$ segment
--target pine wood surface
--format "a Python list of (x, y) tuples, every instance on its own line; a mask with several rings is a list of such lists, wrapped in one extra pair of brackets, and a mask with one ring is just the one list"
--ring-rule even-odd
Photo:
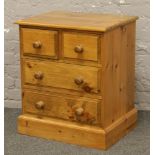
[(18, 133), (50, 139), (59, 140), (64, 142), (102, 149), (107, 149), (134, 128), (136, 124), (137, 115), (137, 111), (134, 107), (135, 81), (135, 29), (136, 25), (135, 21), (137, 17), (124, 16), (120, 15), (97, 14), (83, 13), (52, 12), (22, 20), (15, 22), (20, 25), (20, 46), (21, 68), (22, 94), (22, 114), (18, 119)]
[(133, 109), (134, 107), (134, 97), (135, 87), (134, 76), (135, 68), (134, 70), (135, 54), (135, 48), (134, 50), (135, 44), (135, 23), (131, 23), (123, 27), (119, 27), (115, 29), (104, 34), (102, 38), (101, 55), (101, 62), (103, 67), (102, 70), (102, 85), (101, 83), (102, 88), (101, 88), (103, 95), (103, 105), (100, 107), (103, 107), (103, 114), (101, 118), (103, 119), (103, 123), (105, 127), (109, 125), (127, 112)]
[[(93, 67), (87, 66), (82, 66), (71, 64), (58, 63), (54, 62), (38, 61), (24, 60), (23, 63), (23, 68), (24, 82), (28, 84), (32, 84), (40, 86), (50, 86), (62, 88), (71, 89), (81, 91), (83, 91), (79, 84), (78, 86), (74, 81), (75, 79), (80, 78), (85, 82), (91, 87), (92, 87), (92, 92), (97, 92), (95, 91), (100, 90), (99, 80), (100, 72), (100, 68)], [(39, 74), (37, 73), (41, 73), (43, 74), (43, 78), (39, 80), (34, 77), (35, 74)]]
[[(34, 114), (36, 114), (38, 117), (47, 116), (64, 119), (66, 120), (80, 122), (78, 123), (91, 124), (99, 124), (100, 118), (100, 100), (92, 99), (90, 102), (90, 99), (83, 97), (77, 97), (79, 96), (74, 97), (70, 95), (62, 96), (62, 95), (47, 93), (39, 91), (35, 91), (25, 90), (23, 95), (24, 111), (24, 112)], [(76, 110), (79, 108), (85, 109), (84, 110), (84, 115), (78, 117), (76, 114)], [(43, 102), (44, 106), (45, 107), (36, 109), (36, 104), (40, 102)]]
[[(85, 34), (74, 32), (75, 33), (64, 32), (62, 37), (63, 41), (62, 49), (63, 53), (63, 56), (69, 58), (81, 59), (88, 60), (92, 60), (97, 61), (98, 59), (98, 49), (99, 51), (98, 45), (98, 41), (99, 37), (96, 35), (91, 35)], [(74, 48), (77, 46), (81, 46), (82, 49), (83, 47), (83, 52), (81, 53), (76, 53), (74, 50)]]
[(22, 25), (28, 25), (45, 27), (73, 29), (80, 30), (99, 31), (104, 32), (113, 28), (124, 25), (136, 20), (139, 17), (134, 16), (114, 15), (108, 14), (90, 13), (70, 12), (63, 12), (53, 11), (51, 12), (50, 12), (32, 17), (25, 19), (17, 21), (16, 23)]
[[(57, 32), (55, 31), (42, 30), (36, 29), (31, 29), (23, 28), (21, 29), (22, 41), (22, 50), (24, 54), (30, 54), (39, 55), (56, 56), (57, 44)], [(38, 40), (42, 46), (39, 48), (33, 48), (33, 43), (37, 42)]]
[(65, 121), (47, 117), (38, 118), (37, 116), (29, 114), (20, 115), (18, 119), (18, 132), (21, 134), (25, 134), (30, 136), (34, 136), (48, 139), (61, 141), (73, 144), (76, 144), (88, 147), (91, 147), (99, 149), (107, 149), (117, 141), (124, 136), (131, 130), (132, 130), (136, 120), (137, 116), (136, 108), (132, 110), (118, 120), (112, 124), (107, 128), (103, 129), (99, 127), (91, 126), (83, 124), (79, 125), (76, 123), (67, 122)]

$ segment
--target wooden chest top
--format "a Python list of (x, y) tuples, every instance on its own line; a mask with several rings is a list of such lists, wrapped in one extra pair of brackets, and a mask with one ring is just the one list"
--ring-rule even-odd
[(139, 18), (135, 16), (132, 16), (116, 15), (106, 14), (90, 13), (70, 12), (64, 12), (52, 11), (54, 12), (50, 12), (43, 14), (35, 16), (25, 19), (17, 21), (16, 23), (20, 25), (25, 25), (38, 26), (56, 28), (71, 29), (82, 30), (95, 31), (104, 32), (110, 29), (114, 28), (118, 26), (124, 25), (131, 22)]

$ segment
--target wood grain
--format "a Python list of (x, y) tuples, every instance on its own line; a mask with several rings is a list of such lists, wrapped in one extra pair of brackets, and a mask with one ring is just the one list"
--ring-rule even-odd
[(103, 66), (102, 69), (101, 87), (101, 93), (103, 98), (102, 103), (101, 109), (102, 107), (101, 114), (101, 121), (103, 126), (105, 127), (113, 123), (114, 117), (114, 98), (113, 79), (113, 52), (114, 48), (112, 42), (113, 44), (113, 31), (116, 31), (114, 30), (113, 30), (106, 33), (102, 36), (101, 43), (102, 41), (101, 50), (101, 62)]
[(134, 74), (135, 56), (135, 52), (134, 54), (135, 48), (135, 23), (130, 23), (128, 25), (111, 30), (104, 34), (101, 41), (101, 62), (103, 66), (102, 74), (103, 76), (101, 84), (101, 91), (103, 95), (103, 103), (101, 113), (101, 117), (104, 128), (108, 126), (112, 123), (118, 119), (126, 113), (134, 108), (134, 93), (135, 95), (134, 86)]
[[(71, 121), (75, 121), (81, 123), (90, 124), (94, 125), (99, 124), (100, 118), (99, 112), (100, 104), (100, 100), (98, 100), (92, 99), (91, 101), (87, 98), (76, 96), (77, 97), (70, 96), (72, 95), (61, 96), (58, 94), (53, 94), (37, 91), (25, 90), (24, 93), (23, 98), (24, 108), (24, 112), (27, 113), (35, 114), (39, 117), (46, 116), (52, 117), (59, 118)], [(83, 115), (79, 116), (79, 120), (75, 113), (77, 108), (83, 108), (84, 110)], [(37, 109), (35, 105), (40, 101), (44, 103), (45, 104), (43, 109)], [(81, 120), (82, 118), (83, 120), (83, 121)]]
[(72, 12), (67, 12), (53, 11), (51, 12), (50, 12), (32, 17), (22, 20), (20, 20), (16, 21), (17, 24), (24, 25), (38, 26), (43, 27), (60, 28), (80, 30), (86, 30), (93, 31), (104, 32), (117, 27), (120, 26), (127, 24), (139, 18), (135, 16), (114, 15), (110, 14), (92, 13), (88, 13)]
[[(35, 55), (50, 56), (56, 57), (57, 48), (58, 48), (57, 32), (55, 31), (43, 30), (27, 28), (21, 28), (22, 38), (21, 37), (22, 50), (23, 54), (31, 54)], [(32, 44), (36, 42), (40, 42), (41, 46), (41, 48), (34, 48)]]
[[(63, 56), (67, 58), (82, 59), (86, 60), (90, 60), (97, 61), (98, 59), (98, 54), (99, 50), (98, 45), (98, 41), (99, 37), (96, 35), (91, 35), (80, 33), (75, 32), (75, 33), (64, 32), (63, 35)], [(74, 50), (74, 48), (77, 46), (81, 46), (83, 48), (83, 52), (81, 53), (76, 53)]]
[[(99, 68), (86, 66), (82, 66), (70, 64), (60, 63), (53, 62), (39, 61), (24, 60), (23, 62), (24, 64), (23, 71), (24, 69), (24, 79), (25, 83), (29, 84), (33, 84), (39, 86), (49, 86), (63, 88), (76, 90), (81, 91), (85, 91), (79, 86), (74, 83), (75, 78), (81, 77), (86, 83), (94, 89), (92, 90), (99, 90), (100, 88), (98, 84), (98, 76)], [(42, 80), (39, 80), (34, 78), (34, 74), (40, 72), (44, 75), (42, 76), (44, 76)]]
[(34, 136), (48, 139), (52, 140), (56, 140), (68, 143), (81, 145), (83, 146), (100, 149), (107, 149), (122, 137), (126, 135), (133, 127), (135, 124), (137, 117), (137, 113), (136, 109), (133, 109), (133, 110), (127, 113), (122, 117), (120, 119), (113, 123), (107, 128), (103, 129), (99, 127), (91, 126), (83, 124), (84, 125), (80, 125), (76, 123), (72, 122), (67, 122), (65, 121), (47, 117), (39, 118), (34, 115), (28, 114), (20, 115), (18, 118), (18, 132), (21, 134), (25, 134), (30, 136)]
[(138, 17), (128, 16), (91, 13), (85, 13), (51, 12), (15, 22), (20, 25), (20, 47), (22, 94), (22, 114), (18, 119), (18, 133), (50, 139), (59, 140), (64, 142), (102, 149), (107, 149), (135, 127), (137, 118), (137, 111), (134, 107), (134, 97), (135, 91), (134, 87), (135, 69), (135, 22)]
[(124, 136), (135, 127), (136, 122), (137, 118), (137, 111), (134, 107), (132, 110), (127, 113), (123, 116), (121, 117), (115, 122), (109, 126), (104, 130), (106, 134), (105, 139), (106, 149), (110, 147), (110, 146), (114, 144)]
[(75, 124), (54, 119), (49, 118), (39, 119), (32, 115), (21, 115), (18, 119), (18, 132), (22, 134), (26, 134), (27, 135), (40, 137), (49, 139), (58, 140), (69, 143), (78, 144), (89, 147), (102, 148), (104, 147), (104, 138), (103, 140), (104, 131), (103, 129), (95, 127), (91, 127), (83, 125), (80, 126)]
[(128, 25), (127, 34), (127, 43), (128, 41), (127, 45), (128, 47), (126, 55), (127, 53), (127, 71), (128, 69), (127, 76), (127, 98), (128, 102), (127, 103), (126, 112), (127, 112), (134, 108), (135, 94), (135, 41), (136, 43), (135, 37), (136, 33), (135, 31), (136, 27), (136, 23), (135, 22)]

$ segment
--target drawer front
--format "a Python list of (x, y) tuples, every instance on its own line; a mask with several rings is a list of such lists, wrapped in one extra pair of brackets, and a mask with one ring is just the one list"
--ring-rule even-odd
[(21, 44), (22, 50), (24, 54), (30, 54), (44, 56), (56, 56), (57, 44), (58, 44), (57, 37), (57, 33), (56, 31), (42, 30), (36, 29), (22, 28), (21, 31)]
[(99, 114), (98, 109), (99, 111), (100, 101), (98, 100), (90, 100), (86, 98), (75, 97), (71, 97), (65, 96), (67, 95), (62, 96), (51, 94), (34, 92), (29, 90), (25, 90), (23, 98), (24, 112), (29, 113), (36, 114), (39, 116), (46, 116), (59, 118), (71, 121), (74, 121), (82, 123), (91, 124), (98, 124), (99, 122)]
[(63, 35), (63, 56), (67, 58), (73, 58), (77, 59), (90, 60), (97, 61), (98, 59), (98, 44), (99, 37), (97, 35), (93, 35), (78, 33), (72, 33), (64, 32)]
[(24, 60), (23, 64), (24, 76), (24, 80), (25, 84), (31, 84), (39, 86), (50, 86), (58, 88), (62, 88), (74, 90), (83, 91), (87, 93), (98, 93), (100, 89), (99, 86), (100, 86), (99, 81), (100, 73), (100, 69), (95, 67), (83, 66), (73, 64), (69, 64), (53, 62), (42, 61), (32, 60)]

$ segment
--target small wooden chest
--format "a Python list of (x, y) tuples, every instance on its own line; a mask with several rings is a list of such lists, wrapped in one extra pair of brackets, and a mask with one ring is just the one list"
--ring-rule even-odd
[(135, 75), (134, 71), (135, 65), (135, 24), (137, 17), (117, 15), (68, 12), (51, 12), (15, 22), (19, 24), (20, 38), (21, 73), (22, 89), (22, 113), (18, 118), (18, 132), (22, 134), (50, 139), (102, 149), (106, 149), (128, 133), (135, 125), (137, 117), (137, 111), (134, 106), (134, 95), (135, 89), (134, 83)]

